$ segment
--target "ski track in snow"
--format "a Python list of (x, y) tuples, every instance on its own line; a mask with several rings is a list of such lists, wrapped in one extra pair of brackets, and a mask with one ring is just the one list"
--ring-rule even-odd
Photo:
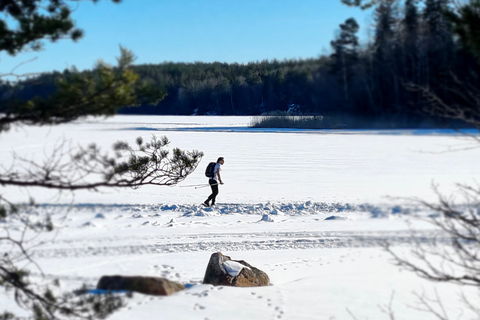
[[(336, 236), (331, 236), (325, 235), (325, 232), (313, 233), (305, 233), (290, 232), (286, 233), (268, 233), (269, 237), (282, 238), (275, 240), (262, 240), (228, 241), (221, 240), (217, 241), (205, 241), (204, 238), (210, 238), (210, 235), (196, 234), (197, 243), (186, 242), (145, 245), (111, 246), (93, 246), (78, 248), (32, 250), (31, 256), (35, 258), (51, 258), (74, 257), (130, 255), (135, 254), (154, 254), (188, 252), (195, 252), (202, 251), (207, 252), (230, 251), (271, 250), (296, 249), (333, 248), (360, 247), (370, 247), (379, 246), (387, 241), (391, 244), (407, 243), (413, 241), (411, 237), (405, 233), (401, 233), (397, 235), (392, 235), (392, 232), (376, 233), (376, 235), (367, 235), (352, 234), (345, 232), (335, 232)], [(267, 234), (260, 234), (248, 233), (241, 236), (249, 239), (263, 237)], [(426, 235), (422, 239), (426, 240), (430, 237)], [(105, 242), (102, 240), (97, 243)]]
[[(201, 233), (196, 230), (184, 230), (178, 233), (163, 234), (158, 228), (166, 228), (189, 225), (188, 223), (208, 223), (201, 219), (206, 216), (211, 217), (210, 224), (217, 217), (238, 216), (240, 221), (242, 215), (258, 216), (257, 223), (283, 223), (279, 220), (291, 217), (307, 217), (319, 222), (326, 220), (347, 220), (353, 215), (361, 216), (365, 219), (385, 219), (394, 216), (407, 216), (418, 210), (414, 207), (390, 206), (377, 206), (366, 204), (358, 205), (335, 203), (331, 204), (323, 203), (304, 202), (298, 203), (221, 204), (211, 208), (195, 205), (113, 205), (91, 204), (66, 205), (62, 204), (44, 204), (37, 207), (35, 211), (38, 216), (47, 213), (53, 217), (67, 215), (78, 220), (77, 228), (95, 228), (97, 224), (109, 225), (109, 220), (123, 220), (129, 228), (131, 221), (138, 221), (139, 232), (114, 237), (111, 232), (104, 235), (100, 234), (82, 240), (80, 246), (76, 244), (79, 239), (61, 237), (56, 240), (53, 248), (32, 249), (31, 253), (33, 258), (52, 258), (157, 254), (203, 251), (207, 252), (300, 249), (326, 248), (369, 247), (379, 246), (387, 241), (391, 244), (400, 244), (412, 241), (411, 235), (407, 230), (399, 231), (377, 231), (373, 232), (359, 231), (264, 231), (252, 230), (228, 232), (228, 225), (222, 225)], [(159, 223), (156, 219), (173, 217), (169, 223)], [(421, 235), (427, 239), (431, 236), (427, 232)], [(181, 218), (189, 219), (187, 223), (181, 222)], [(153, 230), (142, 231), (142, 226)], [(76, 228), (73, 224), (65, 228)]]

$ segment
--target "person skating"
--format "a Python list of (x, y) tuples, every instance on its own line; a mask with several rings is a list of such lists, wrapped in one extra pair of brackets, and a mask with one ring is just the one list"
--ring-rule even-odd
[(224, 159), (223, 157), (219, 157), (214, 168), (213, 175), (213, 177), (209, 178), (209, 184), (211, 188), (212, 192), (207, 199), (203, 204), (203, 205), (208, 207), (209, 206), (214, 205), (216, 201), (216, 197), (219, 193), (219, 189), (218, 185), (223, 183), (222, 178), (221, 180), (220, 170), (221, 172), (220, 166), (224, 164)]

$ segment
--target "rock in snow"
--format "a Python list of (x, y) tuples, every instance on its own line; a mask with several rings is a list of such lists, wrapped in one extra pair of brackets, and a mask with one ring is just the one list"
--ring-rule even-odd
[(176, 292), (183, 290), (185, 287), (181, 284), (164, 278), (154, 277), (130, 276), (122, 276), (117, 275), (113, 276), (102, 276), (97, 285), (97, 289), (104, 290), (124, 290), (153, 295), (170, 295)]
[[(217, 253), (212, 254), (207, 268), (203, 282), (205, 284), (211, 284), (215, 286), (222, 285), (228, 286), (243, 287), (268, 286), (270, 284), (268, 275), (264, 272), (242, 260), (232, 260), (218, 251)], [(234, 276), (231, 274), (237, 274)]]

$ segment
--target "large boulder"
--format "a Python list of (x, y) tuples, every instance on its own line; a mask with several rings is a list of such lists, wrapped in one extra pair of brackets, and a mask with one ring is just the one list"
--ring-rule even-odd
[(97, 289), (104, 290), (124, 290), (137, 292), (145, 294), (156, 295), (170, 295), (181, 290), (185, 289), (184, 285), (164, 278), (154, 277), (132, 276), (123, 276), (115, 275), (113, 276), (102, 276), (97, 284)]
[(219, 252), (211, 255), (211, 257), (206, 270), (203, 282), (205, 284), (211, 284), (215, 286), (222, 285), (228, 286), (243, 287), (266, 286), (270, 284), (268, 275), (264, 272), (242, 260), (233, 260), (229, 257)]

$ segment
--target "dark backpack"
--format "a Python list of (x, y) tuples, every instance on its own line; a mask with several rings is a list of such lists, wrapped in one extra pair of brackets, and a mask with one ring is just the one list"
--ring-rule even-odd
[(214, 178), (214, 171), (216, 164), (215, 162), (210, 162), (206, 168), (205, 172), (205, 176), (209, 178)]

